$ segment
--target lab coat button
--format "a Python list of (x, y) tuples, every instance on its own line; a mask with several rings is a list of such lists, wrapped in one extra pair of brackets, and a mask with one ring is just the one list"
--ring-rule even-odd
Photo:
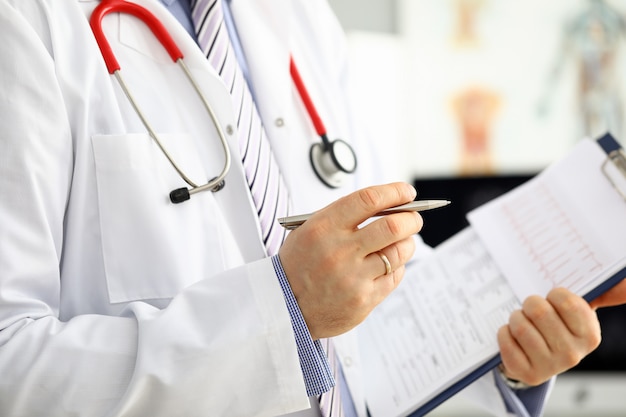
[(283, 127), (284, 125), (284, 119), (282, 118), (277, 118), (275, 121), (275, 125), (278, 127)]
[(232, 135), (234, 131), (234, 130), (232, 126), (233, 125), (227, 125), (226, 128), (226, 132), (228, 135)]
[(353, 362), (351, 357), (348, 356), (344, 358), (344, 365), (346, 368), (351, 367)]

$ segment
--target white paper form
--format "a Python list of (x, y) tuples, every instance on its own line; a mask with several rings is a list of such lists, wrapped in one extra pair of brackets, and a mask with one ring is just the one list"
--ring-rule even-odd
[(611, 284), (621, 277), (615, 274), (626, 266), (626, 200), (615, 191), (601, 170), (607, 155), (596, 142), (584, 140), (572, 152), (531, 181), (471, 213), (469, 217), (471, 226), (437, 247), (431, 256), (408, 267), (403, 283), (365, 321), (361, 333), (368, 405), (374, 417), (406, 416), (437, 396), (437, 402), (457, 390), (445, 391), (469, 374), (477, 378), (487, 367), (496, 364), (498, 328), (507, 322), (510, 314), (530, 294), (545, 294), (554, 286), (565, 286), (582, 295), (612, 277)]
[(558, 286), (566, 287), (583, 296), (626, 263), (626, 201), (613, 187), (600, 169), (608, 156), (595, 141), (582, 140), (567, 157), (552, 165), (531, 181), (469, 213), (468, 219), (506, 277), (520, 300), (532, 294), (546, 295), (549, 290)]
[(508, 284), (474, 232), (468, 228), (439, 246), (433, 255), (409, 267), (402, 283), (368, 318), (360, 332), (368, 404), (372, 417), (404, 416), (428, 401), (445, 386), (465, 375), (497, 354), (497, 329), (507, 321), (510, 314), (519, 304)]

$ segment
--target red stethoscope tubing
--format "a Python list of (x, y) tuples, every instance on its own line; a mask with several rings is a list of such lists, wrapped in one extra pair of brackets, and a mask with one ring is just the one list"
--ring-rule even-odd
[(144, 8), (136, 4), (128, 2), (124, 0), (110, 0), (100, 3), (93, 12), (90, 19), (90, 25), (100, 48), (108, 70), (111, 75), (121, 68), (104, 33), (102, 26), (102, 20), (104, 16), (111, 12), (118, 12), (131, 14), (146, 24), (166, 50), (174, 62), (183, 58), (183, 54), (173, 40), (164, 26), (154, 15)]
[[(302, 79), (292, 56), (290, 58), (290, 70), (291, 76), (296, 87), (315, 128), (317, 134), (324, 138), (326, 138), (326, 134), (327, 132), (325, 126), (318, 113)], [(327, 143), (327, 139), (323, 140)]]
[(326, 185), (332, 188), (336, 188), (340, 186), (342, 182), (342, 173), (352, 173), (356, 168), (357, 163), (354, 151), (348, 143), (340, 139), (337, 139), (331, 142), (328, 138), (325, 126), (315, 107), (292, 56), (290, 56), (290, 73), (293, 81), (317, 133), (321, 140), (321, 143), (312, 144), (310, 152), (310, 161), (314, 171), (320, 180)]

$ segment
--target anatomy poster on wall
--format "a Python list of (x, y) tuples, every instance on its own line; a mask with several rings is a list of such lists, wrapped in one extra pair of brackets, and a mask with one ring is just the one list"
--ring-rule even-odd
[(583, 137), (596, 137), (609, 130), (624, 144), (626, 100), (626, 0), (526, 0), (403, 0), (399, 2), (400, 35), (405, 39), (410, 77), (408, 76), (410, 100), (405, 112), (411, 122), (410, 133), (417, 175), (490, 175), (537, 172), (565, 152)]

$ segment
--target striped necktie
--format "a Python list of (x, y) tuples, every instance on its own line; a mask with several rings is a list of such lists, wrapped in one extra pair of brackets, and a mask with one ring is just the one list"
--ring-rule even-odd
[(213, 0), (192, 0), (192, 17), (199, 45), (210, 63), (219, 74), (229, 90), (238, 119), (238, 144), (246, 177), (259, 218), (264, 243), (269, 255), (276, 254), (285, 237), (285, 230), (274, 220), (287, 215), (289, 207), (289, 195), (275, 159), (255, 104), (234, 52), (224, 20), (221, 1)]
[[(196, 0), (191, 3), (193, 21), (199, 45), (209, 61), (219, 74), (230, 91), (234, 106), (238, 115), (239, 146), (246, 177), (258, 212), (265, 245), (270, 255), (277, 253), (286, 233), (274, 219), (287, 215), (289, 203), (287, 190), (273, 155), (253, 99), (234, 52), (224, 20), (221, 0)], [(340, 390), (337, 386), (319, 397), (320, 407), (323, 417), (343, 417)], [(332, 343), (327, 338), (324, 345), (335, 380), (338, 381), (337, 374), (339, 363)]]

